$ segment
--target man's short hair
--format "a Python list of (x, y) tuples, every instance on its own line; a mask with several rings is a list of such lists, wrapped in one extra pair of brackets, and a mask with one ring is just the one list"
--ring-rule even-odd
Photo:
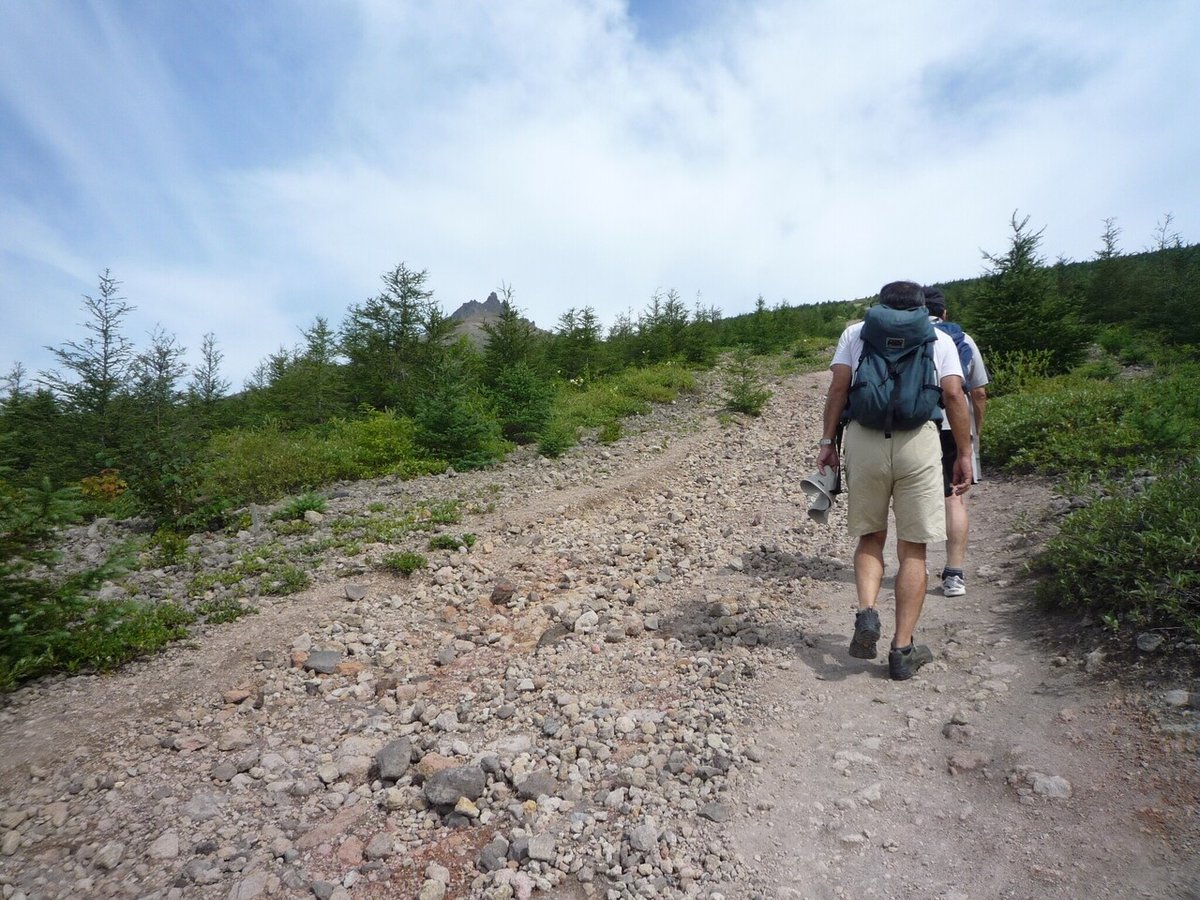
[(921, 286), (915, 282), (907, 281), (898, 281), (885, 284), (880, 291), (879, 298), (882, 305), (901, 310), (916, 309), (924, 305), (925, 297)]
[(931, 286), (924, 286), (923, 291), (925, 298), (925, 304), (928, 309), (930, 314), (940, 318), (944, 317), (946, 309), (946, 301), (943, 292), (938, 288)]

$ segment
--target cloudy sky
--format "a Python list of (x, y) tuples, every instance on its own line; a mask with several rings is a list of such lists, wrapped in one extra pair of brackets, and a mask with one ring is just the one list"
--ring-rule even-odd
[(135, 307), (126, 331), (141, 346), (156, 324), (177, 335), (195, 362), (203, 333), (214, 332), (234, 384), (320, 314), (337, 327), (349, 306), (378, 293), (380, 276), (400, 262), (429, 272), (429, 285), (447, 312), (506, 283), (527, 315), (547, 328), (569, 307), (592, 306), (605, 324), (666, 288), (730, 314), (748, 311), (760, 293), (773, 305), (867, 296), (894, 277), (934, 281), (978, 275), (984, 250), (1003, 251), (1014, 211), (1043, 228), (1046, 257), (1092, 257), (1107, 217), (1116, 217), (1125, 250), (1143, 250), (1166, 212), (1187, 244), (1200, 240), (1199, 5), (1193, 0), (988, 0), (888, 3), (847, 0), (115, 0), (0, 0), (0, 375), (20, 361), (34, 374), (52, 364), (44, 346), (83, 339), (81, 301), (107, 267)]

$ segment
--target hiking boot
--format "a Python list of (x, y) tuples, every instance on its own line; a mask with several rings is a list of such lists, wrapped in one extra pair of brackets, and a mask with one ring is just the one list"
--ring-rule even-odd
[(889, 669), (890, 677), (894, 680), (906, 680), (910, 678), (924, 665), (932, 661), (933, 655), (927, 646), (914, 643), (905, 648), (893, 648), (889, 654)]
[(877, 611), (873, 608), (867, 608), (858, 611), (856, 615), (854, 635), (850, 644), (849, 651), (851, 656), (863, 659), (874, 659), (877, 655), (876, 644), (880, 637), (881, 631), (880, 620)]
[(942, 572), (943, 586), (943, 595), (947, 597), (955, 597), (964, 596), (966, 592), (964, 575), (962, 570), (945, 568)]

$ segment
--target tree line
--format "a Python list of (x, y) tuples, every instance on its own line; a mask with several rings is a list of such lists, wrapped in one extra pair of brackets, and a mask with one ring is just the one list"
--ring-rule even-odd
[(537, 441), (552, 424), (561, 393), (629, 369), (671, 362), (709, 367), (722, 349), (743, 344), (762, 354), (786, 347), (801, 334), (836, 334), (853, 307), (842, 303), (769, 307), (760, 295), (753, 313), (725, 319), (716, 307), (687, 306), (675, 290), (656, 292), (640, 314), (622, 313), (606, 334), (593, 307), (567, 309), (550, 332), (541, 330), (524, 318), (510, 286), (502, 285), (500, 317), (484, 325), (481, 344), (459, 335), (430, 290), (428, 273), (400, 264), (383, 275), (379, 293), (349, 307), (338, 327), (320, 315), (301, 331), (302, 343), (272, 352), (255, 369), (241, 391), (233, 391), (222, 371), (223, 356), (213, 333), (204, 336), (199, 364), (189, 367), (176, 336), (156, 328), (146, 347), (136, 347), (123, 330), (132, 306), (112, 271), (100, 275), (97, 295), (83, 297), (84, 335), (51, 348), (57, 367), (31, 376), (20, 364), (8, 373), (0, 403), (0, 457), (9, 487), (76, 485), (97, 506), (121, 497), (113, 512), (147, 515), (162, 523), (199, 526), (222, 501), (201, 491), (201, 469), (212, 464), (212, 449), (232, 434), (317, 432), (384, 414), (410, 432), (415, 451), (434, 461), (469, 469), (501, 458), (509, 446)]

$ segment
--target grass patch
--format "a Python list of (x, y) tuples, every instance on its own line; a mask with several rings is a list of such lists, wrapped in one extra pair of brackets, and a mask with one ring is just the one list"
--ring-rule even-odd
[(413, 573), (426, 567), (428, 563), (427, 559), (423, 555), (412, 552), (404, 552), (386, 555), (379, 565), (384, 570), (405, 577), (410, 577)]
[(312, 584), (311, 577), (308, 572), (294, 565), (282, 565), (271, 568), (260, 576), (259, 587), (260, 593), (270, 596), (280, 596), (294, 594), (306, 589)]
[(561, 386), (555, 402), (554, 418), (570, 426), (586, 428), (599, 428), (628, 416), (642, 414), (648, 411), (652, 403), (671, 403), (683, 393), (694, 393), (697, 389), (694, 373), (690, 369), (675, 363), (663, 363), (657, 365), (624, 370), (619, 374), (587, 382), (581, 385), (566, 383)]
[(220, 624), (235, 621), (244, 616), (257, 612), (256, 608), (243, 604), (234, 598), (225, 597), (223, 598), (200, 602), (195, 605), (195, 613), (202, 618), (208, 624)]
[(448, 550), (453, 551), (463, 548), (470, 548), (476, 543), (477, 536), (469, 533), (458, 536), (449, 534), (434, 535), (428, 543), (428, 550)]
[(290, 432), (272, 424), (223, 432), (213, 437), (201, 455), (198, 493), (206, 507), (233, 508), (252, 502), (268, 501), (298, 490), (303, 491), (338, 480), (357, 480), (391, 474), (406, 478), (445, 470), (445, 463), (428, 457), (416, 444), (414, 424), (408, 419), (390, 412), (374, 412), (362, 419), (334, 420), (323, 426)]

